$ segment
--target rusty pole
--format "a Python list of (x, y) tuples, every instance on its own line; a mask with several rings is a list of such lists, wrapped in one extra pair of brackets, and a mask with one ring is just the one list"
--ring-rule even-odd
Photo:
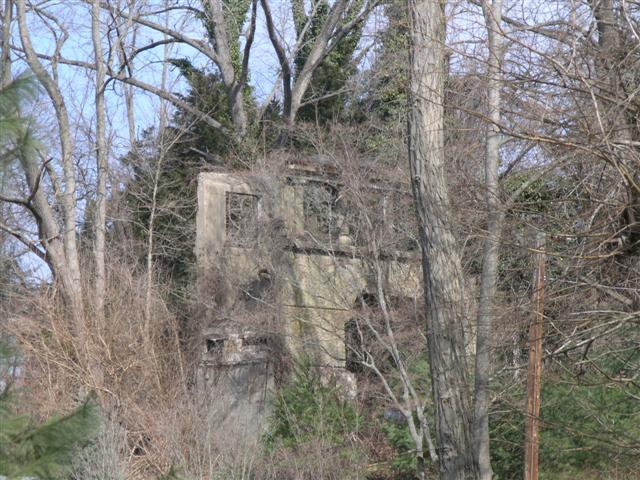
[(538, 480), (539, 452), (539, 436), (542, 360), (543, 356), (542, 347), (543, 326), (544, 320), (543, 310), (545, 281), (545, 240), (544, 233), (538, 232), (535, 237), (534, 250), (533, 299), (533, 317), (531, 321), (529, 332), (529, 359), (527, 381), (527, 420), (525, 436), (525, 463), (524, 480)]

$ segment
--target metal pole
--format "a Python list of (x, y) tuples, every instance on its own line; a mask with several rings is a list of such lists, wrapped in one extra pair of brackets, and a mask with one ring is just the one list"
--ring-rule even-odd
[(542, 358), (543, 358), (542, 345), (544, 316), (543, 311), (545, 280), (545, 238), (544, 233), (538, 232), (535, 237), (533, 261), (534, 265), (533, 286), (533, 309), (534, 313), (529, 330), (529, 360), (527, 380), (527, 420), (525, 436), (525, 463), (524, 480), (538, 480), (539, 452), (539, 437)]

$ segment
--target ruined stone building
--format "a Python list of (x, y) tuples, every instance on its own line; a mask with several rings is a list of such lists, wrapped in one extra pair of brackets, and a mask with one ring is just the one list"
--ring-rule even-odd
[(350, 322), (361, 303), (377, 298), (382, 288), (387, 298), (415, 301), (421, 294), (419, 263), (415, 244), (399, 226), (400, 212), (390, 213), (391, 204), (400, 198), (404, 204), (395, 206), (408, 216), (412, 213), (408, 193), (379, 182), (365, 181), (362, 189), (331, 171), (314, 166), (295, 164), (278, 173), (270, 174), (203, 173), (199, 176), (196, 249), (199, 272), (199, 288), (208, 306), (203, 328), (202, 359), (199, 370), (199, 385), (219, 402), (223, 428), (255, 435), (268, 411), (268, 398), (282, 368), (286, 369), (288, 360), (307, 354), (324, 376), (333, 379), (344, 388), (345, 396), (354, 395), (357, 388), (351, 354), (355, 346), (348, 343)]

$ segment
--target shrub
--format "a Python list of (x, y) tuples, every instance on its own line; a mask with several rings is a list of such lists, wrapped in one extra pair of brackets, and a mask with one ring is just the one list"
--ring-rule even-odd
[(333, 381), (327, 385), (322, 383), (319, 372), (312, 366), (309, 358), (305, 357), (296, 364), (291, 383), (276, 393), (270, 424), (270, 428), (266, 438), (267, 445), (272, 446), (279, 442), (288, 447), (294, 447), (315, 438), (322, 438), (326, 443), (337, 446), (344, 443), (345, 439), (354, 438), (361, 428), (360, 418), (353, 405), (341, 399), (338, 388)]
[[(562, 478), (589, 478), (589, 472), (599, 472), (595, 478), (613, 478), (613, 471), (624, 472), (623, 478), (634, 478), (625, 475), (637, 468), (637, 440), (640, 436), (638, 399), (637, 392), (630, 392), (617, 385), (602, 381), (596, 376), (589, 382), (576, 383), (570, 379), (556, 378), (550, 371), (543, 384), (541, 406), (540, 455), (540, 478), (548, 480)], [(490, 420), (492, 445), (492, 464), (496, 480), (522, 479), (523, 469), (525, 419), (524, 392), (517, 406), (502, 404), (498, 405)]]
[(323, 383), (317, 369), (313, 367), (309, 358), (304, 358), (295, 365), (291, 382), (276, 393), (269, 428), (264, 440), (268, 453), (276, 464), (274, 469), (279, 470), (277, 478), (303, 478), (332, 479), (364, 478), (366, 458), (359, 444), (358, 436), (362, 428), (361, 418), (354, 406), (341, 398), (339, 389), (334, 382)]

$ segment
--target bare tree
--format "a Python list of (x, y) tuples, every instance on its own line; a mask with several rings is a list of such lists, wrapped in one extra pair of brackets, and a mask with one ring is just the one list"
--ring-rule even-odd
[(0, 86), (4, 87), (10, 83), (12, 79), (11, 64), (11, 48), (10, 44), (11, 36), (11, 27), (13, 23), (13, 0), (5, 0), (4, 5), (2, 5), (0, 12), (0, 21), (2, 22), (2, 26), (0, 38)]
[[(140, 26), (134, 22), (132, 17), (128, 17), (123, 19), (112, 15), (115, 38), (112, 42), (111, 51), (109, 57), (112, 64), (117, 57), (118, 63), (118, 68), (112, 66), (110, 70), (122, 72), (128, 77), (133, 77), (135, 70), (135, 55), (138, 33)], [(134, 87), (128, 83), (122, 82), (122, 87), (125, 99), (125, 104), (129, 139), (129, 143), (132, 150), (136, 150), (137, 139), (136, 124), (136, 111), (134, 103)], [(132, 0), (124, 0), (130, 10), (134, 9)], [(143, 8), (144, 2), (136, 2), (138, 9)], [(119, 5), (118, 10), (124, 10)]]
[(501, 136), (500, 132), (501, 112), (501, 69), (504, 53), (504, 49), (500, 34), (502, 10), (502, 0), (486, 0), (481, 3), (487, 32), (488, 46), (487, 76), (488, 100), (488, 116), (491, 123), (487, 127), (485, 154), (485, 200), (488, 216), (486, 239), (484, 245), (479, 304), (476, 331), (475, 384), (474, 395), (474, 446), (479, 478), (483, 480), (491, 480), (492, 474), (490, 452), (489, 423), (488, 419), (490, 402), (488, 389), (491, 369), (490, 350), (494, 312), (494, 300), (496, 295), (499, 257), (499, 244), (504, 215), (500, 199), (499, 181), (500, 152)]
[[(383, 279), (383, 266), (378, 255), (373, 256), (371, 266), (375, 277), (377, 304), (383, 321), (377, 323), (372, 315), (362, 315), (357, 317), (356, 324), (360, 347), (353, 352), (363, 367), (373, 372), (381, 384), (385, 394), (392, 404), (401, 414), (407, 425), (414, 448), (413, 453), (416, 459), (416, 476), (422, 480), (427, 478), (426, 454), (433, 465), (438, 464), (438, 455), (433, 441), (430, 422), (427, 416), (429, 399), (418, 390), (417, 385), (424, 380), (416, 378), (410, 372), (408, 362), (401, 350), (403, 345), (396, 339), (398, 321), (388, 303), (386, 289)], [(391, 376), (380, 364), (380, 349), (391, 358), (394, 371), (399, 380), (399, 387), (394, 387)], [(368, 336), (373, 336), (376, 346), (367, 348), (363, 339)]]
[(598, 33), (597, 46), (595, 53), (595, 61), (596, 77), (593, 81), (593, 101), (601, 137), (604, 144), (605, 159), (618, 170), (626, 189), (628, 206), (625, 210), (628, 234), (633, 237), (638, 227), (638, 212), (640, 200), (640, 178), (638, 174), (639, 156), (633, 142), (638, 140), (638, 131), (630, 120), (634, 114), (635, 107), (628, 91), (636, 86), (626, 69), (632, 68), (635, 55), (633, 51), (640, 43), (640, 38), (628, 13), (624, 0), (617, 9), (614, 0), (596, 0), (589, 2), (596, 24)]
[[(201, 0), (199, 4), (200, 8), (192, 6), (172, 7), (165, 6), (157, 9), (151, 4), (148, 13), (141, 9), (121, 9), (109, 4), (102, 5), (113, 14), (164, 35), (164, 39), (141, 46), (130, 54), (127, 61), (132, 60), (141, 53), (168, 43), (178, 43), (187, 45), (213, 62), (219, 70), (224, 84), (234, 127), (234, 134), (241, 138), (247, 133), (248, 119), (246, 112), (244, 95), (249, 74), (249, 60), (256, 28), (257, 1), (245, 2), (247, 8), (243, 8), (244, 3), (237, 3), (241, 8), (231, 8), (221, 0)], [(181, 26), (171, 27), (154, 19), (157, 15), (170, 12), (175, 14), (180, 9), (191, 15), (186, 21), (191, 21), (195, 18), (200, 20), (207, 36), (207, 42), (184, 34)], [(130, 84), (155, 93), (163, 92), (165, 98), (182, 107), (178, 98), (143, 82), (125, 76), (120, 72), (114, 72), (114, 76)], [(243, 22), (249, 9), (249, 26), (243, 34)], [(245, 35), (244, 47), (240, 48), (240, 36)], [(211, 112), (199, 112), (201, 116), (208, 116)], [(221, 123), (215, 122), (213, 126), (222, 128)]]
[[(433, 439), (431, 420), (427, 417), (431, 405), (428, 388), (419, 388), (424, 385), (424, 379), (418, 377), (411, 371), (419, 356), (425, 354), (423, 335), (416, 335), (415, 329), (422, 321), (420, 305), (416, 298), (405, 297), (403, 301), (412, 305), (395, 305), (391, 288), (396, 287), (395, 294), (416, 294), (418, 266), (415, 262), (415, 237), (404, 228), (413, 226), (415, 222), (408, 210), (412, 201), (406, 182), (395, 182), (387, 177), (388, 184), (373, 189), (374, 182), (370, 176), (379, 172), (362, 169), (362, 159), (345, 166), (339, 177), (344, 185), (340, 195), (348, 206), (348, 230), (362, 248), (364, 264), (373, 279), (371, 288), (374, 299), (371, 306), (361, 297), (353, 321), (357, 338), (354, 346), (347, 340), (346, 349), (362, 367), (374, 374), (385, 396), (404, 419), (413, 443), (417, 478), (426, 479), (428, 474), (427, 460), (437, 466), (438, 458)], [(397, 285), (390, 285), (389, 273), (391, 269), (404, 270), (404, 275), (398, 275), (397, 282), (405, 284), (403, 289)], [(390, 261), (394, 256), (406, 259)]]
[(93, 0), (91, 7), (92, 40), (94, 52), (95, 70), (95, 97), (96, 119), (95, 135), (96, 139), (96, 153), (97, 175), (96, 196), (94, 253), (95, 263), (95, 306), (97, 315), (101, 320), (104, 316), (104, 293), (106, 289), (105, 250), (106, 211), (107, 195), (107, 183), (108, 167), (107, 158), (105, 94), (106, 82), (106, 68), (103, 56), (100, 15), (102, 11), (99, 0)]
[[(309, 40), (306, 34), (313, 24), (319, 21), (318, 7), (326, 6), (323, 1), (311, 2), (311, 11), (308, 15), (305, 11), (304, 1), (296, 0), (291, 1), (291, 8), (293, 15), (296, 34), (296, 42), (291, 52), (287, 53), (283, 39), (285, 34), (276, 30), (274, 18), (270, 7), (269, 0), (260, 0), (265, 15), (268, 34), (277, 56), (280, 66), (283, 91), (283, 109), (285, 120), (289, 126), (293, 125), (306, 93), (311, 83), (314, 73), (326, 57), (347, 34), (365, 22), (372, 10), (380, 3), (376, 0), (357, 1), (345, 0), (337, 0), (329, 9), (326, 19), (319, 29), (319, 33)], [(306, 41), (312, 42), (308, 47), (308, 54), (304, 60), (304, 64), (298, 73), (290, 65)]]
[(437, 0), (413, 0), (410, 4), (411, 25), (410, 32), (410, 76), (409, 159), (412, 185), (418, 218), (427, 315), (427, 339), (436, 416), (436, 426), (440, 479), (476, 479), (476, 472), (472, 442), (469, 374), (465, 349), (465, 324), (469, 321), (465, 312), (463, 281), (460, 253), (452, 229), (449, 195), (444, 170), (444, 126), (443, 91), (445, 76), (445, 21), (444, 2)]
[[(62, 210), (63, 222), (60, 226), (44, 191), (41, 187), (41, 179), (45, 169), (35, 165), (34, 159), (23, 158), (23, 166), (30, 190), (29, 203), (37, 220), (40, 240), (44, 247), (43, 257), (47, 259), (55, 276), (59, 278), (73, 316), (76, 320), (77, 332), (82, 338), (85, 334), (81, 319), (83, 311), (81, 274), (76, 233), (77, 206), (76, 201), (76, 170), (72, 156), (74, 143), (65, 99), (56, 80), (57, 75), (56, 62), (52, 64), (53, 73), (49, 73), (40, 60), (33, 46), (26, 19), (27, 13), (26, 0), (16, 1), (19, 33), (26, 61), (34, 75), (46, 92), (54, 108), (59, 131), (60, 151), (60, 158), (63, 174), (62, 183), (52, 179), (56, 189), (56, 195), (60, 200)], [(58, 53), (68, 35), (63, 31), (56, 46)], [(52, 176), (52, 170), (46, 170)]]

